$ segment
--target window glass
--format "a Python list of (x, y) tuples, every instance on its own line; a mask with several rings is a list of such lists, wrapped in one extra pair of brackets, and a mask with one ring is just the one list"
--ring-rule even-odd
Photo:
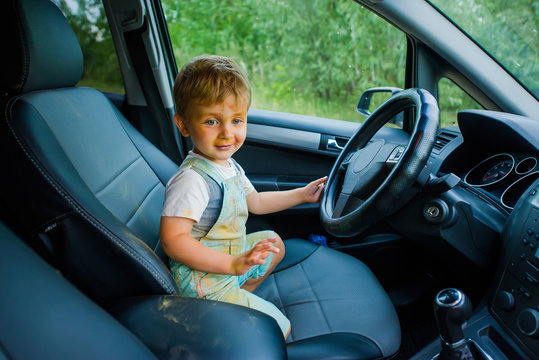
[(374, 14), (353, 1), (315, 0), (249, 0), (232, 2), (219, 0), (162, 0), (164, 10), (176, 60), (179, 67), (192, 57), (203, 54), (217, 54), (231, 57), (246, 69), (253, 88), (253, 108), (362, 122), (365, 118), (356, 112), (356, 106), (362, 92), (368, 88), (383, 86), (403, 87), (406, 53), (406, 39), (404, 34)]
[(539, 20), (538, 1), (529, 0), (461, 0), (455, 1), (429, 0), (465, 31), (519, 80), (524, 84), (535, 97), (539, 99)]
[(83, 74), (78, 86), (90, 86), (106, 92), (125, 93), (124, 89), (119, 66), (110, 31), (108, 25), (104, 9), (100, 0), (54, 0), (66, 17), (75, 33), (79, 41), (83, 53), (84, 63), (84, 67)]
[(438, 83), (438, 103), (440, 111), (440, 127), (443, 127), (457, 125), (457, 115), (460, 110), (469, 109), (485, 109), (453, 82), (446, 78), (441, 78)]

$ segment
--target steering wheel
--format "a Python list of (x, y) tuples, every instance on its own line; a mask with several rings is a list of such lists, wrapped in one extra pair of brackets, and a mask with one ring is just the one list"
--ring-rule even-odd
[[(423, 89), (412, 88), (396, 93), (371, 114), (346, 144), (330, 172), (321, 201), (320, 214), (322, 225), (331, 235), (343, 237), (360, 234), (378, 221), (401, 208), (410, 198), (411, 188), (426, 165), (435, 141), (439, 124), (439, 111), (436, 99), (427, 91)], [(373, 137), (389, 120), (402, 111), (411, 108), (415, 108), (415, 125), (407, 145)]]

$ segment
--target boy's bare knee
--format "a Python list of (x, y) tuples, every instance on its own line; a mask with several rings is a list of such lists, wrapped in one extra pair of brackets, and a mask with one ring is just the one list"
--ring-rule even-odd
[(285, 252), (285, 246), (283, 241), (281, 237), (276, 233), (275, 232), (275, 237), (276, 241), (274, 245), (280, 250), (279, 253), (275, 254), (274, 255), (278, 261), (279, 262), (284, 258)]

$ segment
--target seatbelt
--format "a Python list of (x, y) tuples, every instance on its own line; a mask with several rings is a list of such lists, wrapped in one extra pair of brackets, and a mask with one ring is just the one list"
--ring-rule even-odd
[(148, 29), (147, 21), (145, 19), (143, 25), (138, 29), (126, 32), (124, 34), (126, 45), (128, 49), (131, 61), (133, 65), (141, 88), (145, 97), (149, 111), (156, 123), (160, 134), (159, 147), (170, 159), (179, 164), (185, 156), (183, 148), (177, 146), (174, 134), (174, 128), (171, 123), (170, 119), (170, 115), (164, 106), (159, 91), (144, 44), (143, 35)]

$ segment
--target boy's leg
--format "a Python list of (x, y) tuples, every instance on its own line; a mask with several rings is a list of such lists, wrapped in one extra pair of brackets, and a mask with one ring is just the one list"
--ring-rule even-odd
[(276, 241), (275, 246), (280, 249), (280, 253), (273, 253), (271, 263), (269, 267), (264, 276), (256, 278), (251, 278), (246, 281), (241, 287), (241, 288), (250, 292), (254, 291), (272, 272), (279, 262), (283, 259), (285, 252), (285, 247), (283, 242), (281, 238), (278, 234), (274, 233)]
[(279, 326), (282, 332), (285, 339), (288, 337), (291, 331), (291, 324), (287, 317), (272, 303), (257, 296), (249, 292), (240, 289), (239, 291), (244, 293), (248, 303), (248, 307), (261, 311), (274, 318)]
[(222, 301), (244, 306), (261, 311), (275, 319), (281, 330), (285, 338), (290, 334), (291, 328), (290, 322), (281, 310), (279, 310), (274, 304), (255, 295), (239, 287), (239, 283), (236, 281), (231, 281), (225, 286), (206, 298), (212, 300)]

